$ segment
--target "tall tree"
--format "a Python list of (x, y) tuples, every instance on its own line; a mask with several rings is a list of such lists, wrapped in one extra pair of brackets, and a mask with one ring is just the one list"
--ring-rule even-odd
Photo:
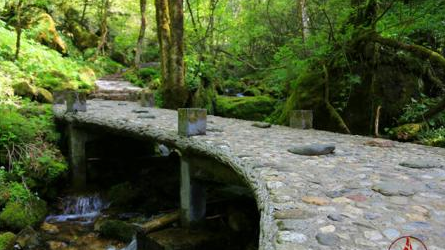
[(97, 58), (98, 55), (104, 53), (106, 42), (107, 44), (107, 38), (109, 30), (108, 29), (108, 18), (110, 10), (111, 4), (111, 0), (102, 0), (100, 4), (99, 15), (100, 13), (100, 23), (101, 27), (100, 28), (101, 35), (99, 43), (97, 47), (96, 53), (94, 58)]
[(145, 36), (146, 27), (147, 23), (146, 11), (147, 5), (147, 1), (145, 0), (140, 0), (140, 5), (141, 21), (141, 25), (137, 43), (135, 58), (134, 63), (136, 67), (140, 64), (141, 59), (141, 55), (143, 43)]
[(14, 59), (16, 60), (19, 58), (21, 43), (21, 41), (23, 21), (22, 13), (23, 9), (23, 1), (21, 0), (19, 0), (16, 7), (16, 23), (15, 27), (16, 33), (16, 50)]
[(188, 92), (185, 84), (184, 55), (184, 23), (183, 0), (155, 0), (158, 37), (160, 48), (161, 61), (162, 87), (163, 103), (165, 108), (175, 109), (185, 106), (188, 100)]

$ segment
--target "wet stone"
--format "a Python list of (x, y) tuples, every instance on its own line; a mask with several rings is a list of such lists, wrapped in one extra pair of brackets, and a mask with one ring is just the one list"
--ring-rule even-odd
[(312, 144), (310, 145), (296, 145), (287, 150), (289, 151), (288, 152), (299, 155), (314, 156), (325, 155), (333, 153), (335, 149), (335, 146), (331, 145), (317, 144)]
[(332, 233), (318, 233), (316, 236), (316, 240), (317, 240), (319, 244), (327, 246), (334, 246), (338, 244), (339, 242), (339, 237), (336, 235)]
[(270, 128), (271, 126), (271, 124), (270, 123), (260, 122), (255, 122), (257, 123), (253, 123), (252, 126), (254, 127), (266, 129), (264, 128)]
[(409, 161), (408, 161), (398, 164), (404, 167), (416, 169), (424, 169), (439, 168), (443, 168), (445, 167), (444, 163), (438, 161), (432, 160), (425, 159), (427, 160), (425, 160), (420, 159)]

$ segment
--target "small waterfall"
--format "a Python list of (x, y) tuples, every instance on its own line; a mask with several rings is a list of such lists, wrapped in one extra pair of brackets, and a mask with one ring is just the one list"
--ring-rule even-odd
[(95, 194), (90, 196), (71, 196), (64, 198), (62, 202), (63, 206), (63, 214), (59, 215), (52, 215), (47, 217), (46, 220), (48, 222), (57, 222), (74, 221), (78, 221), (82, 223), (89, 223), (93, 222), (95, 218), (99, 216), (102, 210), (108, 208), (109, 204), (102, 199), (99, 195)]

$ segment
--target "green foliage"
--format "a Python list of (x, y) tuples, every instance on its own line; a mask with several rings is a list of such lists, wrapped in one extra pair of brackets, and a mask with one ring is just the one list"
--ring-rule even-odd
[(0, 166), (6, 166), (6, 168), (0, 169), (0, 181), (2, 182), (3, 188), (1, 193), (3, 198), (3, 204), (8, 201), (25, 201), (32, 197), (31, 190), (43, 192), (58, 179), (65, 174), (68, 168), (66, 163), (60, 152), (55, 144), (60, 136), (55, 131), (55, 126), (53, 122), (52, 109), (50, 105), (39, 105), (35, 103), (26, 101), (22, 101), (18, 107), (0, 105), (0, 114), (2, 118), (0, 121)]
[(135, 69), (133, 68), (126, 71), (123, 75), (124, 78), (128, 81), (132, 83), (136, 86), (144, 88), (145, 87), (149, 87), (152, 89), (158, 89), (157, 82), (161, 81), (159, 79), (161, 78), (159, 69), (150, 67), (146, 67), (148, 68)]
[(0, 117), (3, 117), (0, 120), (0, 149), (6, 149), (13, 146), (15, 144), (25, 143), (31, 141), (35, 137), (37, 133), (37, 129), (32, 125), (34, 124), (28, 123), (27, 119), (16, 111), (8, 108), (0, 107)]
[(271, 98), (266, 96), (246, 97), (232, 97), (218, 96), (216, 99), (215, 113), (222, 116), (243, 119), (250, 120), (256, 120), (260, 121), (263, 120), (274, 111), (275, 100)]
[(443, 147), (445, 148), (445, 127), (443, 127), (436, 129), (432, 129), (426, 130), (422, 132), (418, 135), (419, 138), (421, 143), (432, 146)]
[(13, 248), (14, 243), (16, 236), (14, 233), (10, 232), (8, 232), (0, 234), (0, 250), (9, 250)]
[(7, 227), (15, 231), (19, 231), (24, 228), (28, 226), (34, 226), (43, 220), (47, 212), (46, 207), (46, 203), (42, 200), (34, 199), (26, 203), (16, 202), (8, 202), (3, 210), (0, 214), (0, 222)]
[[(417, 99), (412, 98), (411, 103), (404, 108), (404, 114), (400, 117), (399, 122), (402, 123), (407, 123), (414, 122), (432, 107), (436, 105), (440, 100), (440, 98), (428, 98), (424, 95), (422, 95), (420, 100), (415, 100)], [(434, 117), (434, 118), (427, 121), (429, 126), (433, 128), (442, 127), (440, 126), (445, 126), (445, 112), (441, 112), (441, 113)]]

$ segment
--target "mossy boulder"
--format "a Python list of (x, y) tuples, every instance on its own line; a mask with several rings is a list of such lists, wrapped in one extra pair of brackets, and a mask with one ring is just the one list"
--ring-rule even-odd
[(13, 86), (14, 92), (16, 95), (33, 99), (38, 95), (38, 89), (29, 82), (27, 81), (20, 81)]
[(42, 200), (34, 200), (25, 204), (18, 202), (8, 202), (3, 210), (0, 214), (0, 225), (1, 225), (15, 231), (19, 231), (28, 226), (34, 226), (41, 222), (44, 219), (47, 212), (46, 207), (46, 203)]
[(82, 50), (83, 50), (90, 48), (96, 48), (99, 42), (99, 37), (96, 35), (90, 32), (77, 22), (73, 21), (68, 26), (70, 32), (72, 33), (74, 42), (76, 46), (77, 47)]
[(243, 97), (218, 96), (216, 99), (215, 114), (220, 116), (234, 118), (259, 121), (263, 120), (273, 112), (275, 105), (276, 101), (272, 98), (267, 96)]
[(66, 55), (68, 51), (67, 50), (67, 46), (61, 37), (56, 29), (55, 23), (53, 19), (50, 15), (46, 13), (41, 13), (36, 19), (33, 25), (31, 34), (34, 34), (34, 39), (43, 44), (59, 52), (64, 55)]
[(390, 133), (393, 139), (396, 139), (402, 141), (412, 141), (416, 139), (421, 131), (422, 131), (423, 125), (424, 124), (418, 123), (412, 123), (410, 124), (405, 124), (398, 127), (392, 129)]
[(42, 103), (53, 103), (54, 100), (53, 97), (52, 93), (47, 90), (43, 88), (37, 88), (38, 92), (37, 97), (37, 101), (41, 102)]
[(14, 233), (10, 232), (8, 232), (0, 234), (0, 250), (12, 250), (14, 245), (16, 236)]
[(119, 240), (127, 243), (131, 241), (136, 232), (136, 231), (135, 227), (125, 222), (117, 220), (107, 220), (109, 221), (105, 221), (100, 225), (99, 232), (101, 236), (108, 238)]

